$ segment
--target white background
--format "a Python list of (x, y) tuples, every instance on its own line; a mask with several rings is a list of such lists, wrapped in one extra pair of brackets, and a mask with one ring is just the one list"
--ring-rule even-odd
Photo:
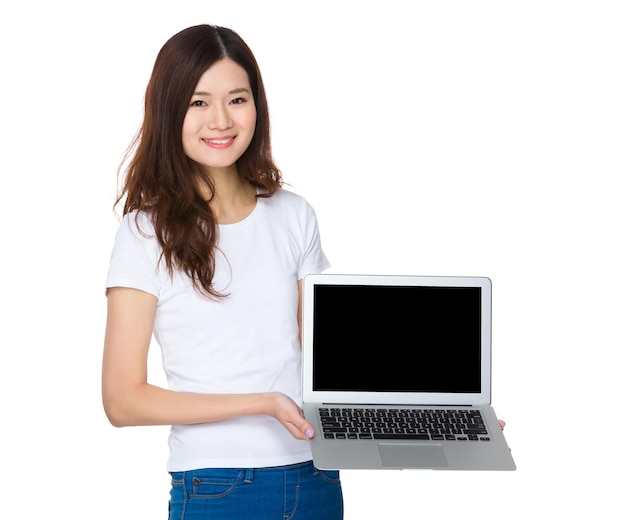
[[(167, 516), (166, 427), (114, 429), (106, 420), (100, 402), (100, 365), (105, 313), (104, 280), (117, 219), (112, 211), (117, 166), (141, 119), (143, 93), (157, 52), (168, 37), (191, 24), (214, 23), (236, 29), (254, 50), (265, 78), (271, 109), (275, 155), (287, 181), (316, 207), (324, 246), (336, 272), (486, 275), (493, 279), (494, 408), (507, 423), (505, 433), (519, 468), (516, 472), (481, 473), (416, 471), (342, 472), (347, 519), (412, 518), (624, 518), (623, 481), (625, 302), (624, 192), (626, 120), (626, 7), (620, 1), (340, 1), (292, 2), (132, 1), (99, 3), (37, 0), (2, 9), (0, 33), (2, 295), (0, 381), (3, 518), (154, 519)], [(161, 382), (158, 359), (152, 359), (150, 378)]]

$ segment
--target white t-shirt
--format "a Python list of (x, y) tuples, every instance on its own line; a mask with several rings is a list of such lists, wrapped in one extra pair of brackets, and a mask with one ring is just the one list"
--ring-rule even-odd
[[(139, 224), (142, 233), (137, 230), (134, 213), (125, 216), (116, 236), (106, 286), (135, 287), (158, 297), (153, 335), (161, 348), (163, 365), (170, 390), (200, 393), (242, 393), (276, 391), (283, 392), (301, 405), (301, 353), (297, 320), (297, 281), (307, 274), (325, 270), (329, 263), (322, 249), (314, 210), (303, 197), (280, 188), (271, 198), (259, 198), (253, 212), (241, 222), (219, 226), (219, 251), (216, 256), (215, 287), (229, 296), (219, 301), (201, 296), (195, 291), (186, 275), (176, 270), (171, 278), (163, 261), (159, 261), (161, 250), (148, 217), (140, 213)], [(273, 417), (258, 415), (196, 425), (172, 425), (169, 438), (170, 454), (167, 471), (180, 471), (209, 467), (264, 467), (291, 464), (311, 459), (309, 442), (297, 440)]]

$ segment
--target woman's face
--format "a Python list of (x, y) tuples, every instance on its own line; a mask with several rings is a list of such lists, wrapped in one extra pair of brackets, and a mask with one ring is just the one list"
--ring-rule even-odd
[(254, 134), (256, 122), (256, 106), (246, 71), (232, 60), (225, 58), (214, 64), (201, 76), (190, 102), (183, 124), (182, 137), (184, 151), (189, 158), (206, 167), (209, 172), (215, 172), (232, 167), (249, 146)]

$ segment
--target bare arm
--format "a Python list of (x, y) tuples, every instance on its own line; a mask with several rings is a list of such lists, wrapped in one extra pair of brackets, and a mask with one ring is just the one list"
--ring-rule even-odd
[(111, 423), (116, 426), (172, 424), (190, 424), (219, 421), (239, 416), (263, 414), (277, 418), (297, 439), (308, 439), (307, 430), (312, 431), (312, 427), (302, 416), (299, 407), (286, 395), (274, 392), (245, 394), (200, 394), (176, 392), (155, 386), (147, 382), (147, 360), (157, 302), (156, 297), (139, 290), (121, 287), (109, 288), (108, 295), (107, 320), (104, 347), (102, 379), (102, 393), (104, 409)]

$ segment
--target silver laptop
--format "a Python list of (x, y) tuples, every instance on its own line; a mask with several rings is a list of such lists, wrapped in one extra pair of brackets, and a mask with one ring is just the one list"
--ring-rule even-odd
[(321, 469), (515, 470), (516, 466), (491, 404), (491, 280), (485, 277), (465, 277), (315, 274), (306, 276), (303, 283), (303, 408), (305, 416), (314, 426), (316, 433), (311, 442), (314, 464)]

